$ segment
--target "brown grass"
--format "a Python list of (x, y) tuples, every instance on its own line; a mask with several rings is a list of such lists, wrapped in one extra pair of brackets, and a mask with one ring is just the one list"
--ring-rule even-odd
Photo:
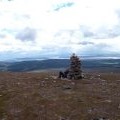
[(58, 73), (52, 72), (30, 73), (15, 73), (1, 72), (0, 75), (0, 120), (63, 120), (61, 119), (68, 120), (93, 120), (99, 118), (103, 118), (103, 117), (110, 120), (120, 120), (120, 75), (116, 73), (85, 73), (85, 78), (81, 80), (61, 80), (55, 77), (59, 74)]

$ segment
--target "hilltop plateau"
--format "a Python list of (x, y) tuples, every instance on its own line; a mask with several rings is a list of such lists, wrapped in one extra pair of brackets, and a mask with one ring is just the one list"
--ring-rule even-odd
[(80, 80), (58, 79), (58, 70), (45, 70), (47, 71), (31, 72), (0, 72), (0, 119), (3, 120), (120, 120), (120, 77), (119, 73), (110, 72), (106, 72), (90, 71), (92, 72), (84, 71), (84, 78)]

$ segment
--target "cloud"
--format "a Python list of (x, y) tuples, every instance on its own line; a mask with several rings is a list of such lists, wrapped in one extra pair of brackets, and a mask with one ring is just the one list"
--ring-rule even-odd
[(88, 37), (93, 37), (94, 35), (94, 34), (90, 27), (83, 25), (81, 25), (80, 28), (80, 30), (85, 38)]
[(24, 57), (28, 55), (37, 56), (41, 55), (44, 56), (64, 56), (69, 54), (73, 52), (83, 55), (89, 54), (93, 54), (97, 55), (97, 53), (105, 54), (110, 52), (111, 54), (115, 52), (120, 52), (120, 41), (119, 43), (120, 35), (120, 2), (117, 0), (110, 0), (112, 1), (104, 0), (97, 1), (95, 0), (77, 0), (79, 1), (71, 0), (45, 0), (40, 3), (39, 0), (13, 0), (10, 2), (2, 0), (0, 3), (0, 9), (1, 7), (0, 16), (0, 52), (7, 55), (7, 54), (11, 53), (11, 55), (18, 57)]
[(120, 21), (120, 8), (115, 11), (118, 18)]
[(32, 28), (24, 28), (24, 29), (17, 33), (15, 37), (17, 39), (19, 39), (23, 41), (34, 41), (36, 38), (36, 34), (37, 36), (36, 30)]
[(103, 27), (100, 28), (96, 31), (95, 32), (93, 38), (98, 39), (106, 39), (115, 38), (119, 36), (120, 36), (120, 29), (119, 25), (117, 25), (111, 28)]
[(7, 37), (3, 34), (0, 34), (0, 39), (3, 38)]
[(106, 39), (113, 38), (120, 36), (120, 25), (118, 25), (120, 24), (116, 25), (112, 27), (111, 28), (102, 26), (100, 27), (96, 30), (92, 30), (90, 27), (86, 26), (80, 26), (80, 30), (82, 33), (84, 37), (85, 38), (89, 38), (100, 39), (104, 39), (108, 38)]
[(65, 3), (61, 3), (54, 6), (54, 11), (58, 11), (64, 8), (70, 7), (74, 5), (74, 3), (72, 2), (65, 2), (67, 3), (63, 2)]
[(83, 41), (78, 44), (85, 45), (94, 45), (94, 42), (87, 41)]

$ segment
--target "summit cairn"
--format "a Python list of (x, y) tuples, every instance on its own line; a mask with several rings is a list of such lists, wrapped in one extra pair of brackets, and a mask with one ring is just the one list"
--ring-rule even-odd
[(81, 62), (78, 56), (74, 55), (76, 54), (74, 52), (70, 58), (70, 66), (69, 73), (70, 79), (81, 79), (82, 77), (81, 64)]
[(64, 71), (65, 72), (61, 71), (59, 73), (59, 77), (57, 78), (65, 78), (78, 80), (76, 79), (82, 79), (82, 73), (81, 66), (81, 62), (78, 56), (77, 56), (73, 53), (71, 57), (70, 58), (70, 64), (69, 68)]

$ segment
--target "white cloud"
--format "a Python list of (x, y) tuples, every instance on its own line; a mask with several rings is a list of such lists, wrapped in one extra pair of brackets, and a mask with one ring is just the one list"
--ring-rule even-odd
[[(46, 55), (51, 54), (58, 56), (62, 54), (67, 54), (73, 52), (86, 55), (89, 54), (97, 54), (95, 51), (103, 53), (118, 53), (119, 55), (120, 49), (120, 44), (119, 40), (120, 36), (119, 30), (120, 22), (119, 14), (120, 6), (120, 0), (110, 0), (112, 1), (106, 0), (52, 0), (54, 1), (46, 0), (42, 1), (36, 0), (16, 0), (8, 1), (0, 0), (0, 10), (1, 8), (0, 15), (0, 52), (5, 53), (9, 51), (27, 54), (27, 53), (42, 54)], [(29, 32), (26, 28), (30, 28)], [(71, 3), (71, 5), (68, 4)]]

